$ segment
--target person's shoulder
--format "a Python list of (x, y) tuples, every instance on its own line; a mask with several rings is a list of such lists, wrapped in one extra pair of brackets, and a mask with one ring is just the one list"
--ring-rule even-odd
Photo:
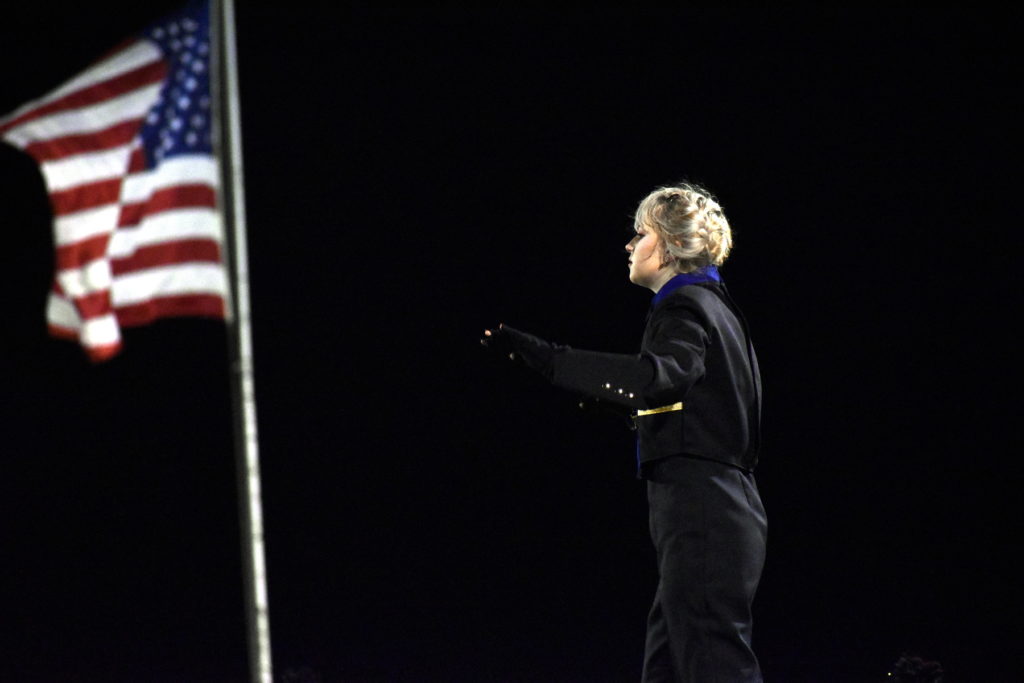
[(718, 324), (724, 319), (732, 315), (731, 310), (726, 302), (723, 287), (714, 281), (683, 286), (672, 292), (661, 301), (652, 313), (652, 319), (663, 320), (670, 318), (680, 318), (697, 321), (703, 325), (712, 327)]
[(681, 318), (704, 322), (709, 318), (709, 314), (717, 305), (718, 296), (702, 284), (685, 285), (671, 292), (657, 304), (652, 312), (652, 320), (656, 321), (672, 318)]
[(720, 287), (716, 282), (688, 284), (673, 291), (659, 304), (658, 309), (670, 310), (674, 308), (691, 308), (695, 306), (705, 308), (712, 305), (718, 305), (721, 301), (721, 294), (716, 291)]

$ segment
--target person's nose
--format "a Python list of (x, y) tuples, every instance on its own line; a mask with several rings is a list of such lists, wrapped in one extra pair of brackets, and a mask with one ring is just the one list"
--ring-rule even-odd
[(634, 248), (633, 240), (631, 239), (625, 246), (625, 251), (630, 254), (633, 252)]

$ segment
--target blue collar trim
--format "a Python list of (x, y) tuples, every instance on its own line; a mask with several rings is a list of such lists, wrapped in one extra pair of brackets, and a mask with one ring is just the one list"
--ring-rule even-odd
[(675, 276), (663, 285), (661, 289), (655, 294), (651, 306), (655, 306), (675, 290), (679, 288), (687, 285), (710, 281), (721, 282), (721, 277), (716, 266), (709, 265), (695, 271), (688, 273), (682, 273)]

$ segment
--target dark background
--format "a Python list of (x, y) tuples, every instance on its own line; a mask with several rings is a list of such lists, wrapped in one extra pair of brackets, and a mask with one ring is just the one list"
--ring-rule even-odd
[[(881, 682), (903, 651), (941, 661), (950, 681), (1020, 681), (1019, 474), (1018, 332), (1020, 224), (1018, 126), (1020, 12), (868, 5), (837, 11), (788, 6), (463, 9), (242, 3), (238, 23), (259, 426), (275, 678), (332, 681), (606, 682), (638, 680), (646, 612), (656, 579), (642, 484), (633, 478), (632, 434), (620, 424), (577, 411), (574, 398), (480, 349), (479, 332), (499, 320), (581, 348), (636, 350), (650, 293), (627, 283), (624, 252), (634, 206), (651, 188), (687, 177), (717, 193), (735, 229), (735, 252), (722, 273), (751, 323), (765, 381), (764, 448), (758, 478), (770, 521), (769, 552), (755, 611), (755, 644), (769, 682)], [(29, 157), (0, 145), (4, 216), (2, 375), (7, 416), (0, 482), (2, 529), (0, 681), (243, 681), (246, 653), (226, 334), (219, 322), (177, 319), (126, 331), (123, 355), (100, 366), (45, 333), (44, 304), (53, 264), (49, 209), (41, 177)], [(49, 91), (177, 3), (160, 1), (127, 8), (101, 1), (58, 12), (44, 3), (6, 9), (0, 36), (3, 114)]]

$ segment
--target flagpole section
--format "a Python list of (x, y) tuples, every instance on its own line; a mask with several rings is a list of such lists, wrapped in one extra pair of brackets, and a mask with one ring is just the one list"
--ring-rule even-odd
[(246, 600), (247, 633), (250, 677), (254, 683), (272, 683), (272, 664), (258, 445), (249, 288), (241, 127), (235, 34), (235, 18), (233, 0), (212, 0), (214, 10), (211, 14), (219, 47), (216, 54), (219, 60), (215, 73), (218, 79), (218, 114), (222, 167), (222, 207), (225, 224), (225, 246), (231, 271), (230, 283), (231, 297), (229, 329), (236, 456)]

